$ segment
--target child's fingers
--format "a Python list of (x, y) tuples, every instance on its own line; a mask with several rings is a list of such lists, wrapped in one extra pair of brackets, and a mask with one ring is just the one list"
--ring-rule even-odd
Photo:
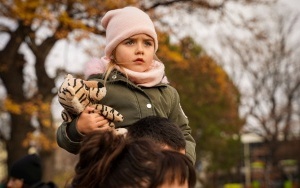
[(108, 125), (108, 123), (109, 123), (107, 119), (106, 119), (101, 116), (95, 119), (96, 121), (97, 128), (98, 127), (100, 127)]
[(96, 129), (100, 130), (108, 130), (112, 128), (106, 124), (106, 125), (101, 126)]
[(94, 113), (94, 109), (95, 110), (93, 107), (89, 106), (87, 106), (84, 110), (85, 113)]

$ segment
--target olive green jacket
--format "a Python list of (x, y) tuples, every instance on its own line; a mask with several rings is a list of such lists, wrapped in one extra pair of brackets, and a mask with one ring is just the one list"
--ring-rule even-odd
[[(136, 85), (131, 82), (124, 76), (115, 70), (110, 75), (106, 82), (107, 94), (100, 102), (101, 103), (109, 106), (115, 109), (124, 116), (124, 121), (119, 123), (115, 123), (116, 128), (129, 126), (140, 119), (145, 117), (154, 115), (167, 118), (179, 126), (183, 132), (186, 140), (186, 154), (194, 164), (196, 159), (195, 148), (195, 141), (191, 135), (191, 129), (188, 125), (188, 120), (180, 105), (180, 99), (176, 89), (167, 84), (159, 84), (153, 87), (141, 87)], [(62, 123), (57, 130), (57, 142), (59, 146), (72, 153), (77, 154), (80, 148), (80, 143), (83, 137), (83, 135), (76, 130), (76, 126), (77, 118), (70, 123)], [(95, 80), (103, 82), (102, 76), (101, 74), (90, 76), (89, 80)]]

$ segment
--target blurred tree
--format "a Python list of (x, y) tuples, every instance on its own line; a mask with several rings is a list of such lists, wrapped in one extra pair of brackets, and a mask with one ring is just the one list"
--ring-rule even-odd
[[(181, 97), (181, 104), (185, 112), (189, 119), (193, 131), (193, 135), (197, 142), (197, 156), (198, 162), (205, 161), (210, 163), (208, 167), (204, 170), (212, 175), (216, 173), (220, 170), (225, 173), (230, 177), (231, 169), (237, 165), (237, 162), (241, 161), (241, 148), (239, 137), (239, 133), (244, 121), (239, 118), (238, 110), (239, 106), (239, 92), (225, 72), (221, 67), (217, 65), (215, 61), (205, 53), (203, 49), (194, 42), (192, 38), (184, 38), (178, 45), (174, 44), (170, 44), (168, 35), (162, 35), (160, 38), (162, 44), (168, 44), (168, 46), (161, 46), (158, 55), (166, 65), (166, 70), (170, 83), (177, 89)], [(207, 179), (207, 185), (216, 186), (213, 182)], [(205, 184), (205, 178), (201, 181)]]
[[(57, 74), (52, 77), (47, 74), (45, 63), (50, 52), (58, 40), (65, 38), (74, 31), (86, 31), (81, 35), (76, 38), (78, 41), (87, 36), (86, 33), (94, 33), (100, 35), (104, 35), (104, 31), (100, 26), (100, 19), (107, 10), (130, 5), (137, 5), (148, 11), (152, 16), (153, 10), (157, 7), (164, 6), (187, 9), (189, 12), (198, 8), (216, 10), (222, 10), (223, 5), (229, 0), (214, 2), (207, 0), (199, 1), (197, 0), (185, 1), (180, 0), (166, 1), (111, 0), (101, 1), (92, 0), (88, 1), (75, 0), (65, 1), (47, 0), (49, 1), (31, 0), (0, 0), (0, 15), (3, 20), (0, 24), (0, 29), (1, 35), (5, 38), (3, 47), (0, 51), (0, 73), (1, 83), (4, 87), (6, 92), (6, 97), (3, 108), (9, 113), (11, 129), (10, 134), (10, 139), (5, 139), (8, 155), (8, 167), (15, 160), (26, 153), (30, 145), (37, 145), (40, 149), (46, 171), (44, 176), (51, 178), (53, 171), (53, 154), (55, 131), (52, 120), (50, 105), (56, 93), (55, 80), (59, 74), (64, 74), (66, 70), (57, 70)], [(30, 48), (29, 52), (35, 57), (34, 70), (32, 74), (25, 71), (28, 61), (22, 48)], [(242, 2), (254, 2), (252, 1), (246, 0)]]
[[(9, 37), (7, 42), (0, 52), (0, 77), (5, 88), (7, 96), (4, 103), (4, 108), (10, 115), (10, 126), (11, 124), (10, 138), (5, 140), (8, 154), (8, 166), (19, 157), (25, 154), (30, 146), (35, 146), (39, 149), (42, 156), (45, 168), (45, 178), (52, 179), (54, 164), (53, 150), (56, 146), (55, 137), (55, 126), (53, 125), (50, 105), (56, 93), (55, 84), (56, 77), (50, 77), (47, 73), (45, 63), (49, 53), (57, 41), (68, 36), (69, 33), (77, 29), (103, 35), (104, 33), (99, 26), (100, 19), (107, 10), (127, 5), (136, 1), (62, 1), (63, 2), (51, 0), (47, 1), (31, 0), (26, 1), (20, 0), (10, 1), (0, 0), (0, 16), (8, 22), (1, 22), (1, 33)], [(34, 72), (27, 74), (24, 71), (27, 61), (20, 49), (21, 46), (27, 46), (35, 58)]]
[[(300, 23), (299, 14), (278, 4), (278, 7), (273, 6), (266, 10), (266, 14), (254, 14), (253, 16), (243, 17), (238, 25), (245, 30), (245, 35), (241, 38), (232, 35), (232, 31), (227, 34), (223, 31), (223, 50), (227, 47), (233, 52), (230, 61), (234, 63), (233, 68), (235, 74), (238, 78), (240, 90), (242, 94), (241, 112), (246, 121), (244, 132), (249, 132), (254, 133), (263, 138), (267, 146), (268, 155), (264, 158), (270, 173), (278, 173), (279, 165), (278, 150), (281, 142), (292, 140), (298, 140), (300, 135), (300, 116), (299, 109), (300, 105), (299, 101), (300, 93), (300, 61), (300, 45), (299, 25)], [(266, 175), (266, 178), (273, 176), (271, 175)], [(299, 155), (293, 157), (297, 159)], [(284, 157), (283, 153), (280, 157)], [(266, 182), (271, 182), (267, 179)]]

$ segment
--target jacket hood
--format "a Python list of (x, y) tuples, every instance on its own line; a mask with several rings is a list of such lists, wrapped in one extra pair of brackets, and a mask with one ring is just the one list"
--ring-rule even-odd
[[(84, 69), (84, 78), (86, 79), (90, 76), (94, 74), (100, 74), (104, 73), (106, 68), (105, 64), (102, 63), (100, 58), (92, 58), (90, 61), (86, 62)], [(105, 63), (107, 61), (108, 64), (108, 58), (105, 62), (104, 60)], [(106, 58), (105, 56), (104, 59)]]

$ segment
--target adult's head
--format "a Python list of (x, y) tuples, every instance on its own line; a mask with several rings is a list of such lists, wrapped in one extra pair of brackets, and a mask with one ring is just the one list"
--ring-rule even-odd
[(185, 153), (185, 149), (186, 143), (185, 138), (182, 132), (178, 126), (166, 118), (161, 117), (157, 116), (149, 116), (144, 118), (143, 118), (133, 124), (127, 128), (128, 132), (127, 133), (127, 137), (132, 137), (133, 139), (144, 138), (149, 138), (152, 140), (161, 147), (165, 149), (169, 149), (173, 150), (178, 151), (184, 154)]
[(164, 185), (174, 185), (186, 188), (191, 187), (195, 184), (195, 173), (194, 168), (190, 160), (184, 155), (178, 152), (166, 150), (163, 150), (159, 147), (150, 139), (145, 138), (141, 139), (131, 139), (122, 135), (118, 135), (113, 131), (97, 131), (86, 135), (83, 141), (79, 155), (79, 160), (75, 168), (75, 176), (72, 182), (72, 186), (75, 188), (84, 187), (134, 187), (143, 188), (158, 187)]
[(21, 158), (13, 163), (9, 172), (9, 181), (7, 185), (8, 188), (18, 188), (29, 187), (42, 181), (42, 170), (41, 161), (38, 155), (36, 154), (30, 154)]

